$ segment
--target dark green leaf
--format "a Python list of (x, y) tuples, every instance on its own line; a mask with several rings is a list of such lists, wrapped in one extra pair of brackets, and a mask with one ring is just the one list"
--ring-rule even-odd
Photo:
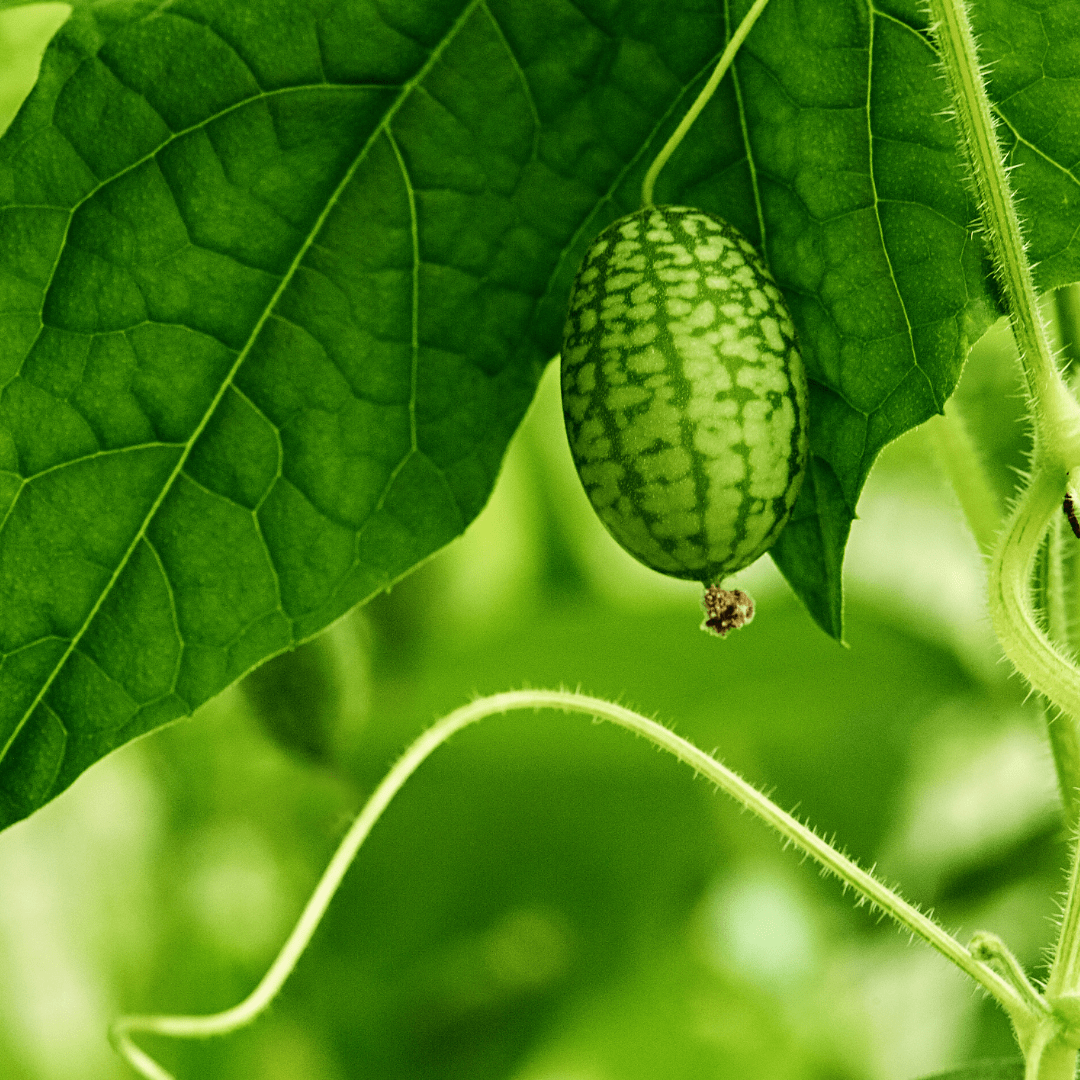
[(998, 104), (999, 134), (1012, 168), (1011, 179), (1016, 190), (1038, 289), (1043, 292), (1080, 280), (1080, 235), (1076, 223), (1080, 210), (1080, 5), (1075, 2), (1047, 5), (1026, 0), (983, 0), (974, 7), (973, 17), (992, 98)]
[[(428, 6), (389, 25), (367, 6), (280, 3), (109, 4), (76, 11), (47, 52), (38, 85), (0, 147), (0, 319), (0, 516), (0, 709), (0, 821), (11, 822), (44, 802), (110, 748), (190, 710), (270, 655), (303, 641), (457, 535), (484, 504), (510, 437), (550, 351), (525, 335), (546, 281), (592, 192), (571, 176), (558, 214), (538, 206), (535, 107), (500, 26), (480, 4)], [(556, 99), (572, 78), (566, 62), (556, 60)], [(580, 14), (563, 12), (566, 34), (587, 30)], [(591, 31), (592, 52), (605, 45), (602, 33)], [(618, 161), (600, 147), (610, 177)]]
[[(120, 0), (77, 8), (46, 54), (38, 85), (0, 146), (0, 824), (29, 814), (108, 750), (195, 707), (270, 656), (295, 646), (414, 567), (463, 529), (484, 504), (543, 364), (559, 347), (565, 299), (580, 251), (605, 223), (636, 205), (643, 171), (710, 71), (738, 9), (636, 0), (615, 9), (555, 0), (429, 0), (407, 7), (314, 0)], [(858, 494), (877, 449), (942, 406), (970, 345), (995, 314), (939, 81), (915, 15), (890, 15), (862, 4), (774, 0), (718, 94), (660, 179), (657, 196), (721, 212), (762, 246), (793, 307), (812, 377), (812, 469), (790, 534), (775, 551), (780, 566), (824, 627), (840, 634), (840, 559)], [(1031, 147), (1069, 145), (1063, 134), (1031, 130)], [(1037, 124), (1038, 101), (1014, 123)], [(1067, 205), (1056, 228), (1080, 216)]]
[(841, 562), (850, 522), (869, 468), (883, 446), (940, 409), (956, 384), (966, 352), (995, 316), (981, 254), (969, 231), (976, 210), (962, 182), (953, 126), (942, 114), (948, 105), (928, 41), (911, 24), (859, 3), (833, 5), (771, 5), (735, 64), (747, 134), (747, 152), (759, 214), (758, 235), (792, 308), (811, 378), (811, 475), (796, 508), (795, 526), (774, 549), (774, 559), (821, 625), (834, 636), (841, 635)]

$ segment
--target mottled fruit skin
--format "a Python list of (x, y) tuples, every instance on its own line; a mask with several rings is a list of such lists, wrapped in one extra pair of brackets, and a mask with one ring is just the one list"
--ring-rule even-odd
[(602, 232), (588, 250), (572, 290), (562, 352), (562, 396), (567, 433), (579, 475), (597, 514), (618, 542), (643, 563), (666, 574), (711, 584), (750, 564), (771, 546), (788, 520), (804, 475), (807, 452), (807, 393), (805, 371), (795, 343), (794, 328), (779, 291), (756, 251), (734, 227), (709, 213), (685, 207), (651, 207), (619, 219)]

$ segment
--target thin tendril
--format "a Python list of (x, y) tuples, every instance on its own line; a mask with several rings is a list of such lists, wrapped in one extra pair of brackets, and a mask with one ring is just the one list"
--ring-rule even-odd
[(660, 724), (613, 703), (571, 692), (530, 690), (501, 693), (469, 703), (436, 723), (414, 742), (378, 786), (340, 844), (287, 941), (256, 989), (241, 1003), (222, 1012), (204, 1016), (125, 1016), (114, 1021), (109, 1035), (118, 1053), (147, 1080), (175, 1080), (132, 1041), (131, 1034), (138, 1032), (176, 1037), (203, 1038), (228, 1033), (253, 1021), (274, 999), (306, 948), (362, 843), (400, 788), (430, 754), (460, 730), (488, 716), (520, 709), (548, 708), (583, 714), (609, 721), (647, 738), (717, 784), (722, 790), (908, 930), (922, 938), (967, 973), (1004, 1007), (1016, 1023), (1035, 1020), (1031, 1006), (1004, 977), (976, 958), (951, 935), (728, 768)]

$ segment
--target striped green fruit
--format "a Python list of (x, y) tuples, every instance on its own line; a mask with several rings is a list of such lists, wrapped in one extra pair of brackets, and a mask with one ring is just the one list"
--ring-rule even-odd
[(603, 231), (588, 250), (572, 290), (562, 352), (562, 398), (569, 442), (582, 483), (600, 519), (623, 548), (656, 571), (710, 585), (750, 564), (773, 544), (790, 516), (804, 474), (807, 451), (807, 389), (803, 364), (795, 343), (794, 328), (778, 288), (754, 248), (724, 220), (691, 207), (648, 207), (618, 220)]

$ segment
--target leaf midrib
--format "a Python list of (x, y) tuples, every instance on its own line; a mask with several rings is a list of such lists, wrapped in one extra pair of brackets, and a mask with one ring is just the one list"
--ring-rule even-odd
[[(66, 245), (71, 224), (78, 210), (106, 186), (129, 174), (156, 157), (175, 141), (201, 129), (238, 110), (259, 101), (285, 94), (323, 88), (348, 90), (387, 89), (385, 84), (330, 84), (315, 83), (292, 86), (271, 91), (263, 91), (239, 101), (193, 125), (170, 134), (155, 149), (132, 162), (105, 179), (99, 181), (69, 207), (47, 204), (8, 203), (0, 206), (0, 211), (27, 209), (42, 209), (67, 214), (68, 221), (48, 279), (42, 289), (43, 295), (47, 295), (53, 284)], [(9, 379), (0, 385), (0, 395), (22, 373), (21, 363)], [(27, 348), (23, 363), (33, 350), (46, 326), (43, 321), (39, 333)], [(92, 171), (77, 149), (65, 138), (68, 145), (88, 170)], [(39, 310), (32, 313), (41, 316)]]
[[(0, 762), (4, 759), (12, 746), (66, 664), (121, 575), (182, 471), (195, 444), (212, 417), (274, 309), (299, 268), (302, 260), (378, 138), (387, 130), (391, 121), (415, 88), (427, 75), (483, 0), (470, 0), (416, 74), (403, 84), (397, 98), (373, 130), (327, 201), (326, 205), (311, 227), (279, 284), (265, 305), (264, 309), (199, 423), (184, 445), (177, 462), (110, 578), (87, 615), (0, 750)], [(67, 230), (45, 291), (50, 287), (67, 240)], [(150, 160), (167, 145), (171, 138), (142, 160)], [(413, 383), (410, 408), (415, 409), (415, 383)], [(212, 120), (208, 119), (191, 128), (196, 130)], [(96, 191), (116, 177), (111, 177), (97, 186)], [(28, 481), (11, 502), (14, 506)], [(77, 206), (70, 211), (73, 219)]]

